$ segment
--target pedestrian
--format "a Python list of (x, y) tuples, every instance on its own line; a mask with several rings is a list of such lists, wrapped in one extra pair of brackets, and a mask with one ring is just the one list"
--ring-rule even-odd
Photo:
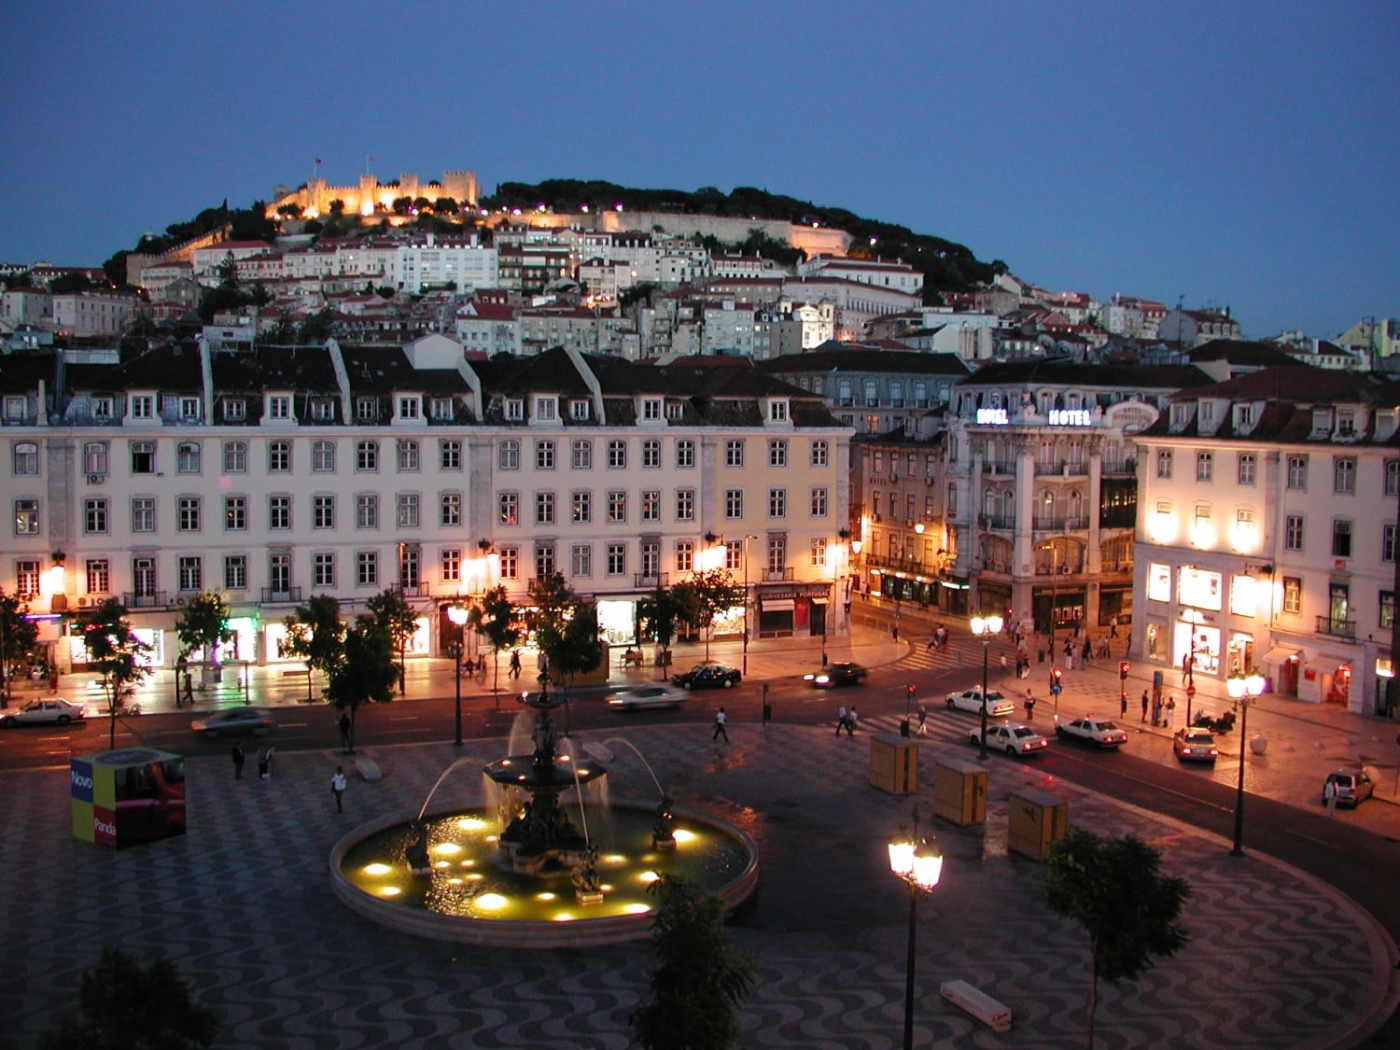
[(1336, 781), (1329, 776), (1324, 786), (1324, 797), (1327, 808), (1327, 814), (1329, 818), (1334, 818), (1337, 803), (1338, 789)]
[(184, 701), (193, 705), (194, 701), (192, 687), (192, 676), (187, 669), (183, 674), (184, 692)]
[(519, 649), (513, 649), (509, 662), (509, 671), (511, 679), (518, 679), (521, 672), (521, 661)]
[(1191, 674), (1194, 661), (1192, 652), (1188, 651), (1183, 657), (1182, 662), (1182, 686), (1186, 685)]
[(714, 729), (712, 735), (712, 741), (723, 735), (726, 744), (729, 742), (726, 728), (727, 717), (724, 706), (720, 706), (714, 717)]
[(1160, 725), (1162, 702), (1160, 695), (1154, 694), (1153, 698), (1151, 724), (1155, 727)]
[(275, 747), (271, 745), (266, 745), (259, 748), (256, 755), (259, 776), (261, 780), (267, 780), (270, 776), (270, 764)]
[(937, 634), (936, 631), (929, 635), (926, 645), (926, 651), (935, 649), (937, 645)]
[(1004, 652), (1000, 657), (1001, 674), (1004, 676), (1008, 666), (1008, 661), (1007, 656)]
[(1126, 696), (1126, 690), (1120, 692), (1120, 718), (1126, 718), (1128, 704)]
[(1072, 657), (1074, 653), (1074, 642), (1070, 639), (1066, 639), (1063, 649), (1063, 655), (1067, 657)]
[(232, 747), (231, 754), (236, 780), (241, 780), (243, 777), (243, 771), (245, 760), (245, 752), (241, 742), (235, 742)]
[(343, 813), (343, 795), (346, 789), (347, 779), (341, 766), (337, 766), (336, 771), (331, 780), (331, 787), (336, 803), (338, 813)]
[(899, 639), (899, 627), (897, 622), (892, 625), (892, 640), (897, 643)]
[(1065, 658), (1065, 664), (1066, 670), (1071, 671), (1074, 669), (1074, 659), (1075, 659), (1071, 646), (1071, 651), (1066, 653)]
[(351, 721), (348, 713), (343, 713), (338, 723), (339, 729), (342, 752), (347, 754), (350, 752), (351, 738)]
[(852, 706), (848, 711), (846, 724), (847, 728), (848, 736), (853, 736), (858, 720), (856, 709)]
[(1083, 663), (1087, 667), (1092, 654), (1092, 647), (1090, 639), (1086, 636), (1082, 647), (1081, 656)]
[(1118, 635), (1118, 618), (1115, 614), (1110, 620), (1110, 631), (1109, 638), (1116, 638)]
[(1174, 697), (1169, 695), (1165, 706), (1166, 712), (1163, 719), (1163, 725), (1170, 727), (1176, 704)]
[(1145, 688), (1141, 697), (1141, 721), (1145, 723), (1147, 720), (1147, 715), (1149, 703), (1149, 698), (1147, 690)]
[(1024, 705), (1027, 723), (1033, 721), (1033, 716), (1036, 700), (1031, 689), (1029, 688), (1025, 692)]
[(927, 708), (922, 702), (919, 706), (918, 715), (917, 734), (923, 736), (927, 736)]
[(838, 707), (835, 735), (839, 736), (842, 729), (846, 726), (847, 714), (847, 709), (843, 704)]

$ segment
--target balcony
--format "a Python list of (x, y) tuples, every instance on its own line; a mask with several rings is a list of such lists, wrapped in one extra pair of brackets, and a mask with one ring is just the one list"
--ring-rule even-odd
[(1088, 518), (1083, 516), (1069, 517), (1037, 517), (1033, 520), (1033, 529), (1037, 532), (1067, 532), (1082, 531), (1088, 529)]
[(128, 610), (139, 609), (149, 609), (162, 608), (167, 605), (167, 594), (163, 590), (144, 593), (125, 592), (123, 596), (123, 604)]
[(794, 578), (794, 571), (792, 567), (780, 569), (768, 569), (764, 570), (761, 576), (761, 582), (769, 583), (776, 582), (791, 582)]
[(302, 587), (292, 587), (285, 589), (262, 588), (261, 593), (261, 604), (290, 604), (302, 602)]
[(1327, 616), (1318, 615), (1316, 619), (1316, 633), (1354, 640), (1356, 638), (1355, 621), (1338, 619)]
[(638, 588), (654, 588), (667, 586), (669, 574), (665, 573), (655, 572), (651, 573), (634, 573), (634, 586)]
[(1014, 460), (985, 460), (983, 466), (983, 473), (991, 475), (999, 475), (1014, 476), (1016, 469), (1016, 465)]
[(405, 584), (396, 585), (394, 589), (404, 598), (426, 598), (430, 596), (430, 587), (426, 584), (420, 583), (411, 585)]
[(1016, 521), (1014, 516), (980, 514), (979, 519), (979, 524), (986, 528), (1009, 531), (1014, 530)]
[(1087, 462), (1060, 461), (1035, 463), (1035, 476), (1062, 476), (1066, 477), (1087, 476), (1089, 470)]

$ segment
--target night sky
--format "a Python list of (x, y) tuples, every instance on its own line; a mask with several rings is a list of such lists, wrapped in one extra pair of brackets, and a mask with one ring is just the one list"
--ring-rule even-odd
[(352, 183), (367, 166), (384, 181), (412, 172), (425, 181), (452, 167), (473, 169), (486, 193), (499, 182), (594, 177), (636, 187), (755, 186), (962, 242), (983, 260), (1004, 259), (1019, 277), (1053, 289), (1230, 307), (1249, 338), (1295, 329), (1330, 339), (1364, 316), (1400, 316), (1400, 135), (1400, 4), (1392, 2), (1068, 3), (357, 3), (74, 3), (10, 0), (0, 11), (0, 79), (7, 102), (0, 158), (0, 262), (91, 265), (224, 199), (241, 207), (319, 172), (333, 184)]

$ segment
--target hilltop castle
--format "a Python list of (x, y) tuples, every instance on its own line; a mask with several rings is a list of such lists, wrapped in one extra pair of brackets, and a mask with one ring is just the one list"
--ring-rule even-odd
[(276, 218), (279, 208), (289, 205), (300, 207), (305, 218), (315, 218), (329, 214), (332, 201), (342, 200), (345, 214), (373, 215), (376, 211), (390, 211), (395, 199), (403, 197), (416, 198), (422, 196), (434, 200), (441, 197), (451, 197), (462, 207), (475, 207), (478, 199), (478, 186), (475, 174), (467, 170), (444, 171), (440, 182), (435, 180), (420, 184), (417, 174), (401, 174), (395, 182), (380, 183), (375, 175), (368, 173), (361, 175), (357, 185), (331, 186), (324, 179), (313, 178), (296, 190), (289, 192), (285, 186), (273, 187), (272, 201), (266, 208), (267, 218)]

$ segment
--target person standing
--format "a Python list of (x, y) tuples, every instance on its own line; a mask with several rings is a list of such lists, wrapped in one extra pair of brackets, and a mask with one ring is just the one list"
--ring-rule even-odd
[(842, 729), (846, 726), (847, 718), (847, 709), (843, 704), (838, 707), (835, 735), (839, 736)]
[(846, 726), (847, 728), (848, 736), (853, 736), (858, 720), (856, 709), (852, 705), (847, 714)]
[(1327, 808), (1327, 814), (1330, 819), (1335, 817), (1335, 813), (1338, 793), (1336, 781), (1329, 776), (1324, 787), (1324, 797)]
[(266, 745), (259, 748), (256, 756), (259, 776), (261, 780), (267, 780), (270, 776), (270, 766), (272, 755), (276, 748), (272, 745)]
[(1027, 723), (1033, 721), (1033, 716), (1036, 700), (1031, 689), (1027, 688), (1023, 702)]
[(727, 744), (729, 742), (726, 729), (727, 717), (724, 706), (721, 706), (716, 713), (714, 719), (714, 729), (712, 733), (712, 741), (722, 736)]
[(1116, 638), (1118, 635), (1118, 618), (1115, 614), (1110, 620), (1110, 638)]
[(923, 736), (927, 736), (927, 707), (921, 702), (918, 712), (917, 734)]
[(343, 771), (343, 767), (337, 766), (336, 771), (331, 780), (331, 785), (332, 791), (336, 804), (338, 813), (343, 813), (343, 795), (346, 789), (347, 783), (347, 779)]
[(518, 679), (521, 672), (521, 661), (519, 649), (513, 649), (509, 661), (509, 671), (511, 679)]
[(351, 740), (351, 721), (348, 713), (343, 713), (338, 723), (342, 753), (348, 754), (350, 750)]
[(1128, 704), (1126, 696), (1126, 690), (1120, 692), (1120, 718), (1126, 718), (1127, 708)]
[(243, 777), (243, 770), (245, 762), (245, 752), (241, 742), (235, 742), (232, 747), (231, 754), (236, 780), (241, 780)]
[(1149, 703), (1149, 697), (1148, 692), (1145, 688), (1141, 697), (1141, 721), (1145, 723), (1147, 720), (1147, 715)]

